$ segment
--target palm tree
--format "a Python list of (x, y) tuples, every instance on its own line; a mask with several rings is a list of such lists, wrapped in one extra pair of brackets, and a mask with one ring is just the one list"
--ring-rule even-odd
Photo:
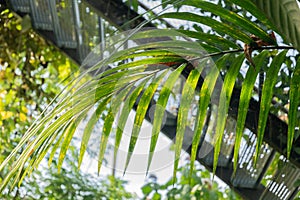
[[(111, 133), (115, 130), (115, 153), (118, 149), (127, 118), (132, 108), (137, 107), (128, 152), (126, 166), (127, 168), (149, 106), (155, 103), (156, 107), (154, 114), (148, 166), (151, 162), (167, 105), (174, 86), (181, 76), (185, 78), (181, 93), (180, 103), (178, 107), (175, 149), (174, 178), (176, 173), (186, 127), (191, 125), (188, 117), (192, 102), (197, 101), (196, 113), (191, 144), (191, 172), (193, 168), (202, 131), (205, 125), (208, 107), (215, 104), (218, 108), (217, 122), (213, 139), (214, 145), (214, 163), (217, 163), (232, 95), (235, 88), (240, 88), (241, 92), (238, 110), (234, 152), (234, 168), (237, 168), (238, 155), (250, 101), (253, 95), (257, 77), (265, 82), (257, 87), (260, 105), (260, 113), (258, 123), (256, 153), (261, 147), (268, 116), (274, 97), (281, 101), (288, 98), (288, 123), (287, 156), (289, 158), (294, 141), (295, 129), (299, 124), (297, 117), (300, 94), (300, 61), (296, 61), (300, 47), (300, 12), (296, 0), (232, 0), (212, 2), (208, 1), (187, 0), (170, 2), (176, 7), (190, 6), (195, 12), (166, 12), (158, 17), (179, 19), (192, 24), (194, 28), (184, 29), (180, 28), (166, 29), (142, 29), (146, 22), (134, 30), (119, 34), (107, 39), (105, 51), (98, 47), (90, 54), (83, 65), (87, 70), (83, 72), (70, 83), (56, 99), (57, 103), (50, 104), (40, 117), (28, 130), (18, 145), (0, 166), (1, 171), (7, 164), (11, 164), (11, 168), (1, 185), (2, 190), (12, 179), (14, 186), (36, 167), (49, 151), (51, 162), (55, 152), (60, 148), (58, 168), (61, 166), (74, 133), (83, 120), (88, 120), (82, 138), (79, 159), (80, 166), (92, 131), (97, 121), (101, 118), (104, 122), (100, 142), (98, 171), (101, 166), (108, 139)], [(277, 94), (275, 86), (278, 82), (278, 75), (288, 69), (288, 80), (282, 84), (288, 84), (289, 93)], [(117, 122), (117, 128), (113, 128), (113, 122)]]

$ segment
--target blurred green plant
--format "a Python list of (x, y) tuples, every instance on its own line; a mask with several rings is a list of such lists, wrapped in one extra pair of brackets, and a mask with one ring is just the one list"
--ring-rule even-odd
[(86, 200), (99, 199), (132, 199), (136, 198), (136, 195), (126, 191), (124, 187), (126, 182), (112, 176), (98, 176), (81, 172), (75, 165), (74, 161), (78, 156), (74, 147), (71, 147), (71, 154), (66, 158), (66, 162), (61, 169), (60, 173), (57, 172), (57, 164), (55, 160), (49, 168), (44, 166), (34, 172), (30, 177), (26, 178), (19, 189), (16, 186), (12, 192), (5, 191), (2, 195), (0, 193), (0, 199), (11, 200), (16, 199), (20, 200), (37, 199), (46, 199), (53, 200), (57, 199), (70, 200), (78, 200), (82, 199)]
[[(63, 80), (69, 77), (78, 67), (70, 60), (59, 52), (54, 46), (50, 45), (42, 38), (35, 33), (31, 28), (31, 23), (29, 17), (20, 18), (6, 8), (0, 14), (0, 163), (6, 158), (19, 141), (22, 136), (26, 131), (35, 118), (39, 115), (64, 86)], [(0, 181), (1, 179), (4, 171), (0, 171)]]
[(197, 163), (196, 164), (191, 177), (190, 176), (190, 172), (188, 167), (190, 163), (188, 161), (184, 166), (180, 167), (177, 172), (177, 181), (173, 186), (173, 179), (171, 179), (165, 183), (161, 184), (157, 183), (155, 175), (150, 175), (149, 182), (142, 187), (142, 191), (144, 196), (143, 199), (150, 199), (155, 200), (166, 199), (173, 200), (177, 199), (183, 200), (198, 199), (221, 200), (237, 200), (241, 199), (237, 194), (232, 191), (229, 187), (224, 184), (224, 186), (221, 186), (220, 182), (214, 181), (212, 179), (212, 175), (209, 171), (205, 170)]

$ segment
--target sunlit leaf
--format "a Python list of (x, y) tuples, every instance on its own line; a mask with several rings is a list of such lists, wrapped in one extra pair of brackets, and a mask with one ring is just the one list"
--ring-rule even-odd
[(205, 78), (200, 91), (200, 96), (198, 108), (198, 112), (196, 118), (196, 124), (194, 132), (194, 134), (192, 142), (191, 157), (190, 170), (190, 177), (192, 173), (194, 168), (194, 164), (197, 154), (197, 150), (201, 138), (202, 130), (203, 129), (207, 113), (208, 108), (215, 85), (219, 77), (220, 80), (219, 72), (220, 68), (224, 67), (225, 64), (227, 60), (230, 55), (226, 55), (222, 57), (215, 63), (215, 65), (210, 66), (210, 70), (208, 74)]
[(261, 22), (265, 25), (271, 27), (271, 29), (275, 30), (273, 25), (266, 16), (265, 13), (258, 9), (257, 8), (255, 4), (249, 0), (242, 0), (244, 1), (236, 0), (228, 0), (239, 6), (245, 10), (247, 10), (249, 12)]
[(259, 155), (259, 151), (261, 147), (263, 140), (265, 130), (268, 117), (271, 103), (273, 95), (273, 91), (277, 80), (279, 70), (285, 58), (287, 51), (283, 51), (277, 55), (273, 60), (266, 74), (266, 78), (262, 89), (261, 101), (260, 108), (258, 125), (257, 132), (257, 139), (256, 150), (255, 163)]
[(122, 134), (124, 130), (126, 122), (130, 112), (132, 109), (138, 97), (144, 88), (147, 82), (149, 81), (150, 77), (144, 80), (135, 88), (131, 92), (127, 97), (125, 101), (121, 110), (121, 112), (117, 120), (117, 124), (115, 140), (114, 149), (114, 162), (116, 162), (117, 156), (117, 152), (119, 148), (120, 144), (123, 134)]
[(268, 18), (276, 27), (277, 29), (282, 35), (286, 40), (288, 42), (292, 43), (294, 47), (300, 50), (300, 10), (296, 0), (252, 0), (256, 5)]
[(214, 160), (213, 173), (217, 172), (216, 171), (218, 160), (219, 155), (221, 148), (226, 121), (231, 97), (235, 83), (242, 64), (244, 60), (244, 54), (242, 54), (237, 57), (234, 60), (230, 66), (229, 70), (227, 72), (222, 88), (218, 107), (217, 124), (215, 132), (216, 132), (215, 137), (216, 141), (214, 147)]
[(192, 70), (189, 75), (185, 83), (183, 88), (180, 102), (181, 102), (178, 113), (176, 132), (175, 149), (175, 157), (173, 173), (173, 183), (177, 182), (176, 181), (176, 174), (180, 158), (182, 147), (183, 140), (186, 128), (189, 124), (188, 123), (188, 113), (191, 106), (192, 101), (194, 98), (195, 89), (197, 85), (200, 75), (204, 66), (203, 64), (199, 64), (196, 69)]
[(110, 107), (110, 109), (108, 113), (105, 117), (105, 119), (101, 136), (100, 143), (99, 153), (98, 160), (98, 173), (99, 175), (100, 171), (104, 157), (105, 152), (108, 141), (109, 136), (111, 132), (112, 127), (114, 120), (114, 116), (113, 112)]
[[(198, 69), (192, 68), (183, 89), (178, 115), (175, 149), (174, 178), (175, 178), (186, 128), (188, 124), (188, 113), (200, 75), (204, 75), (200, 93), (199, 105), (192, 144), (190, 175), (197, 156), (197, 150), (206, 118), (209, 105), (213, 100), (219, 107), (215, 139), (214, 168), (215, 173), (228, 111), (233, 88), (244, 58), (243, 54), (234, 58), (230, 54), (241, 51), (241, 41), (249, 45), (253, 43), (252, 34), (269, 43), (273, 42), (265, 30), (276, 27), (278, 32), (289, 42), (299, 49), (300, 44), (299, 33), (300, 12), (295, 0), (246, 0), (242, 1), (234, 0), (228, 0), (239, 6), (241, 12), (237, 13), (234, 5), (232, 10), (222, 7), (224, 2), (216, 3), (207, 1), (187, 0), (178, 4), (189, 5), (196, 9), (200, 13), (180, 12), (164, 13), (160, 18), (170, 18), (179, 19), (194, 23), (198, 26), (199, 31), (168, 29), (141, 30), (140, 28), (121, 34), (112, 37), (109, 47), (104, 52), (110, 55), (101, 61), (97, 50), (90, 54), (82, 66), (88, 69), (75, 78), (71, 82), (53, 101), (42, 114), (40, 118), (26, 132), (20, 142), (7, 158), (0, 165), (0, 170), (9, 165), (10, 169), (1, 184), (1, 191), (11, 181), (13, 186), (19, 182), (37, 166), (51, 149), (49, 164), (53, 159), (56, 151), (60, 148), (60, 152), (58, 160), (58, 169), (60, 170), (76, 128), (83, 118), (88, 120), (82, 138), (79, 159), (80, 166), (92, 132), (99, 119), (104, 121), (102, 133), (99, 143), (98, 172), (100, 169), (109, 137), (113, 129), (113, 122), (117, 122), (114, 158), (115, 162), (127, 119), (133, 107), (137, 107), (125, 169), (127, 168), (149, 105), (160, 83), (164, 81), (158, 96), (154, 117), (147, 171), (148, 172), (157, 142), (166, 108), (172, 90), (185, 67), (190, 67), (186, 60), (195, 60), (200, 58)], [(258, 127), (257, 155), (261, 146), (278, 73), (287, 52), (282, 52), (274, 58), (268, 71), (262, 93)], [(250, 67), (243, 82), (238, 113), (236, 143), (234, 153), (234, 171), (237, 167), (238, 154), (253, 88), (258, 71)], [(292, 148), (299, 102), (300, 82), (299, 59), (291, 81), (288, 135), (288, 157)], [(71, 74), (69, 62), (58, 66), (60, 73), (56, 75), (67, 79)], [(253, 59), (259, 70), (265, 63), (268, 52), (257, 52), (258, 56)], [(215, 84), (222, 82), (220, 74), (225, 77), (220, 96), (216, 99), (214, 94), (220, 92)], [(7, 120), (14, 115), (9, 111), (2, 109), (0, 113), (3, 120)], [(17, 55), (13, 53), (8, 53), (13, 66), (17, 66)], [(15, 98), (15, 94), (11, 92), (6, 97), (6, 101), (12, 102)], [(216, 62), (216, 66), (206, 63), (208, 57), (212, 57)], [(7, 80), (14, 81), (14, 73), (10, 71), (7, 75)], [(219, 72), (227, 63), (232, 63), (228, 70)], [(28, 62), (33, 65), (38, 65), (35, 59), (29, 57)], [(262, 23), (251, 21), (249, 12)], [(20, 121), (25, 121), (25, 111), (18, 116)], [(93, 107), (98, 107), (90, 118), (88, 113)], [(57, 91), (49, 86), (48, 91)], [(136, 0), (132, 7), (137, 8)], [(171, 68), (178, 68), (171, 73)], [(20, 24), (15, 27), (20, 30)], [(98, 72), (90, 77), (94, 71)], [(205, 25), (200, 27), (197, 23)]]
[(251, 43), (251, 38), (247, 35), (238, 29), (234, 27), (224, 23), (220, 22), (209, 17), (197, 15), (197, 14), (186, 12), (176, 12), (174, 13), (167, 13), (160, 16), (162, 18), (172, 18), (186, 20), (203, 24), (213, 28), (216, 31), (220, 33), (228, 34), (235, 39), (240, 40), (246, 43)]
[(155, 77), (143, 92), (142, 96), (139, 100), (137, 108), (132, 131), (130, 139), (127, 157), (124, 172), (127, 168), (136, 143), (139, 135), (140, 130), (150, 103), (153, 97), (153, 96), (161, 82), (166, 75), (168, 71), (167, 69), (160, 74)]
[(210, 45), (218, 46), (222, 46), (225, 48), (223, 49), (236, 48), (240, 48), (238, 45), (233, 42), (222, 37), (220, 37), (216, 35), (209, 34), (197, 31), (183, 30), (178, 30), (179, 32), (184, 34), (192, 38), (194, 38), (198, 39), (198, 40), (209, 44)]
[(81, 164), (83, 159), (84, 154), (88, 145), (88, 142), (90, 138), (92, 132), (102, 113), (106, 108), (106, 106), (110, 98), (104, 98), (99, 104), (97, 108), (90, 118), (88, 122), (85, 127), (82, 138), (81, 143), (80, 152), (78, 162), (78, 166), (79, 168)]
[(184, 68), (185, 68), (186, 64), (183, 64), (174, 71), (168, 76), (168, 78), (164, 84), (159, 94), (159, 97), (156, 103), (155, 111), (154, 113), (153, 126), (152, 130), (150, 147), (149, 154), (148, 162), (147, 171), (148, 172), (152, 159), (153, 155), (157, 142), (158, 137), (161, 127), (163, 119), (165, 113), (165, 109), (171, 92), (174, 85), (175, 84)]
[(64, 134), (61, 134), (61, 135), (57, 140), (53, 147), (52, 148), (51, 152), (49, 156), (48, 163), (49, 168), (52, 163), (54, 157), (56, 153), (56, 151), (59, 147), (60, 146), (64, 136)]
[(69, 126), (65, 131), (65, 133), (64, 131), (65, 137), (61, 147), (61, 149), (58, 160), (58, 171), (59, 173), (64, 159), (66, 155), (66, 153), (69, 147), (74, 134), (76, 129), (76, 124), (74, 120), (72, 124), (72, 121)]
[(234, 151), (234, 172), (236, 172), (238, 161), (238, 156), (241, 144), (246, 117), (248, 112), (249, 104), (251, 97), (253, 89), (258, 73), (263, 65), (265, 61), (265, 59), (269, 56), (269, 52), (268, 51), (264, 51), (257, 56), (252, 59), (254, 60), (256, 67), (256, 69), (252, 68), (254, 67), (249, 66), (244, 82), (243, 81), (240, 97), (239, 104), (237, 121), (236, 130), (236, 135)]
[(300, 60), (299, 57), (294, 71), (293, 74), (290, 85), (289, 98), (290, 96), (290, 104), (288, 116), (289, 121), (288, 125), (288, 129), (287, 148), (287, 158), (291, 157), (290, 156), (293, 144), (294, 137), (296, 124), (297, 124), (297, 116), (298, 108), (300, 100)]
[[(210, 12), (221, 17), (223, 19), (229, 22), (233, 25), (239, 28), (236, 30), (241, 29), (245, 29), (244, 30), (257, 36), (265, 41), (268, 41), (270, 44), (272, 41), (270, 37), (269, 37), (267, 33), (254, 23), (247, 19), (241, 16), (236, 13), (229, 10), (225, 9), (219, 5), (210, 2), (204, 1), (190, 0), (186, 0), (188, 1), (184, 1), (184, 4), (194, 6)], [(213, 27), (215, 26), (210, 26)]]

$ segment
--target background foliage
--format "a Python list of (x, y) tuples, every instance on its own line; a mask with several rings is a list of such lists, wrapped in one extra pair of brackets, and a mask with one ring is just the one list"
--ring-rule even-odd
[(186, 200), (193, 199), (202, 199), (223, 200), (228, 199), (232, 200), (241, 198), (231, 190), (229, 188), (220, 186), (217, 182), (212, 180), (212, 174), (208, 171), (204, 170), (198, 164), (193, 172), (191, 178), (190, 176), (189, 163), (190, 162), (186, 162), (183, 166), (178, 169), (178, 177), (177, 181), (174, 186), (172, 178), (164, 184), (158, 184), (155, 176), (150, 177), (148, 183), (141, 188), (144, 195), (144, 199), (149, 199), (158, 200), (165, 196), (168, 199), (173, 199), (171, 200), (180, 199)]
[(0, 41), (1, 45), (0, 52), (0, 108), (1, 115), (0, 116), (1, 151), (0, 162), (2, 162), (16, 145), (33, 121), (51, 101), (63, 86), (62, 81), (70, 75), (71, 71), (77, 68), (71, 61), (64, 56), (55, 48), (40, 37), (31, 29), (29, 18), (23, 20), (8, 10), (1, 11), (0, 32), (1, 30)]

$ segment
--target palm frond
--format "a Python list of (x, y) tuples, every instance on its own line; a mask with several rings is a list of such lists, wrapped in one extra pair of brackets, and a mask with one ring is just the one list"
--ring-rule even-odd
[(136, 144), (139, 134), (140, 130), (146, 114), (149, 105), (153, 98), (153, 96), (164, 77), (167, 75), (168, 70), (165, 70), (165, 71), (156, 77), (144, 91), (143, 94), (139, 100), (134, 121), (133, 129), (131, 135), (129, 146), (128, 153), (126, 161), (124, 173), (125, 173), (126, 169), (127, 168), (132, 154)]
[[(219, 105), (218, 106), (218, 112), (216, 130), (216, 134), (215, 138), (216, 142), (214, 152), (214, 163), (218, 163), (218, 159), (223, 139), (223, 135), (225, 128), (226, 121), (231, 97), (237, 76), (239, 72), (245, 57), (242, 53), (241, 55), (240, 55), (236, 58), (230, 67), (224, 80), (224, 81), (220, 95)], [(218, 164), (214, 164), (213, 171), (215, 173), (217, 165)]]
[(211, 66), (210, 68), (210, 72), (208, 74), (205, 78), (201, 87), (199, 96), (200, 96), (198, 107), (198, 111), (196, 119), (196, 124), (195, 128), (192, 142), (191, 157), (190, 173), (191, 175), (194, 166), (195, 158), (196, 160), (197, 149), (199, 145), (200, 140), (206, 117), (207, 110), (210, 103), (211, 99), (214, 89), (214, 87), (218, 79), (222, 82), (221, 78), (219, 75), (219, 71), (225, 64), (227, 60), (230, 55), (225, 55), (219, 59), (215, 62), (215, 66)]
[(204, 67), (205, 66), (201, 63), (195, 68), (197, 69), (192, 70), (187, 79), (182, 90), (182, 94), (180, 102), (181, 102), (180, 105), (178, 113), (177, 124), (176, 132), (175, 153), (175, 158), (173, 174), (174, 179), (173, 183), (175, 183), (176, 178), (176, 174), (178, 166), (182, 148), (183, 140), (186, 128), (188, 125), (188, 113), (190, 109), (191, 103), (194, 98), (194, 95), (195, 91), (201, 72)]
[[(229, 105), (235, 83), (245, 60), (240, 44), (254, 45), (255, 41), (249, 36), (252, 34), (269, 44), (275, 44), (273, 38), (269, 36), (266, 30), (276, 27), (286, 40), (299, 49), (300, 43), (299, 24), (300, 14), (294, 0), (277, 0), (267, 1), (261, 0), (229, 1), (239, 6), (261, 22), (255, 23), (245, 15), (228, 10), (219, 5), (210, 2), (193, 0), (187, 0), (180, 3), (212, 14), (218, 17), (212, 17), (201, 13), (173, 12), (162, 14), (160, 18), (170, 18), (184, 20), (207, 26), (207, 30), (202, 31), (169, 29), (163, 30), (136, 30), (115, 36), (108, 40), (106, 50), (110, 55), (99, 60), (104, 54), (97, 49), (91, 53), (82, 66), (89, 69), (81, 73), (58, 98), (58, 103), (50, 106), (43, 114), (28, 130), (17, 146), (7, 158), (0, 164), (0, 170), (12, 162), (10, 170), (1, 184), (0, 190), (4, 189), (11, 180), (14, 185), (35, 169), (51, 148), (49, 163), (53, 161), (56, 150), (60, 149), (58, 161), (58, 167), (62, 164), (74, 134), (83, 120), (87, 121), (82, 135), (78, 166), (80, 167), (92, 133), (96, 123), (101, 119), (103, 123), (102, 133), (99, 139), (98, 171), (100, 171), (108, 139), (112, 132), (116, 131), (114, 151), (114, 161), (122, 139), (124, 128), (131, 110), (136, 106), (134, 125), (131, 135), (125, 169), (126, 170), (138, 139), (141, 126), (154, 96), (158, 95), (154, 115), (147, 169), (148, 171), (151, 164), (169, 97), (181, 74), (185, 72), (187, 76), (182, 92), (178, 114), (176, 131), (174, 173), (175, 178), (181, 152), (185, 130), (188, 125), (188, 115), (192, 101), (197, 94), (199, 99), (191, 151), (191, 163), (190, 172), (192, 172), (208, 108), (210, 104), (218, 104), (218, 111), (216, 133), (215, 137), (214, 166), (215, 172), (222, 142)], [(238, 154), (250, 100), (258, 71), (269, 64), (271, 55), (267, 51), (263, 51), (253, 58), (257, 69), (249, 67), (242, 85), (237, 122), (236, 143), (234, 151), (234, 169), (237, 169)], [(262, 143), (268, 115), (278, 72), (284, 62), (287, 51), (283, 51), (274, 57), (267, 72), (261, 99), (258, 133), (257, 152)], [(288, 152), (290, 152), (293, 141), (296, 115), (299, 95), (299, 59), (291, 81), (290, 99), (291, 103), (289, 117)], [(223, 82), (221, 91), (215, 91), (216, 85)], [(221, 75), (220, 70), (224, 75), (224, 83)], [(118, 124), (114, 130), (113, 122)], [(127, 44), (135, 44), (128, 47), (124, 48)], [(262, 10), (257, 10), (257, 6)]]
[(147, 82), (148, 82), (149, 78), (148, 78), (143, 81), (135, 88), (129, 93), (126, 99), (123, 104), (124, 104), (120, 115), (119, 114), (118, 124), (116, 132), (114, 148), (114, 162), (116, 162), (117, 156), (117, 152), (119, 148), (125, 127), (126, 122), (130, 112), (133, 108), (134, 104), (135, 104), (136, 100), (142, 91)]
[(268, 28), (272, 30), (274, 30), (276, 29), (274, 25), (268, 18), (262, 10), (258, 9), (254, 2), (250, 0), (238, 1), (240, 0), (228, 0), (233, 3), (239, 6), (245, 10), (246, 11), (250, 13), (256, 18), (264, 25)]
[(263, 52), (258, 55), (258, 56), (254, 57), (254, 61), (256, 64), (256, 69), (252, 68), (252, 67), (248, 69), (245, 79), (242, 85), (238, 111), (238, 115), (236, 129), (236, 135), (234, 151), (234, 170), (235, 172), (237, 168), (239, 149), (240, 148), (243, 134), (244, 126), (246, 119), (251, 98), (255, 82), (257, 78), (257, 76), (261, 68), (266, 61), (266, 59), (269, 55), (269, 51), (263, 51)]
[(294, 47), (300, 50), (300, 14), (300, 10), (296, 0), (260, 0), (252, 0), (261, 11), (265, 13), (265, 14), (272, 23), (277, 29), (278, 31), (288, 43), (292, 43)]
[(151, 137), (150, 150), (148, 161), (147, 172), (149, 168), (152, 160), (153, 155), (156, 145), (159, 133), (161, 128), (164, 115), (168, 100), (171, 93), (173, 87), (186, 65), (182, 65), (182, 66), (178, 68), (173, 72), (171, 73), (166, 81), (167, 82), (163, 85), (161, 90), (157, 101), (154, 115), (153, 126)]
[(291, 80), (290, 87), (289, 97), (290, 99), (290, 106), (288, 116), (289, 121), (288, 126), (288, 130), (287, 149), (287, 158), (289, 158), (291, 153), (295, 132), (295, 127), (297, 126), (296, 121), (297, 123), (297, 114), (298, 108), (300, 101), (300, 59), (298, 58), (296, 66)]
[[(272, 40), (264, 30), (260, 27), (246, 18), (242, 17), (236, 13), (235, 13), (223, 8), (222, 6), (212, 3), (205, 1), (189, 0), (184, 2), (185, 5), (188, 5), (197, 7), (214, 14), (220, 17), (221, 19), (231, 23), (231, 27), (236, 30), (240, 30), (240, 32), (247, 33), (251, 33), (266, 41), (270, 43), (272, 42)], [(243, 41), (247, 43), (249, 42), (245, 41)], [(215, 26), (211, 26), (209, 27), (213, 27)]]
[(260, 108), (257, 134), (256, 155), (255, 160), (256, 160), (259, 154), (259, 150), (262, 144), (266, 125), (268, 116), (269, 115), (270, 107), (273, 95), (273, 91), (275, 86), (278, 75), (279, 70), (281, 67), (285, 58), (287, 51), (282, 51), (282, 52), (275, 56), (266, 74), (266, 78), (262, 89), (262, 93), (260, 103), (261, 101)]
[[(82, 138), (81, 143), (80, 152), (78, 162), (78, 166), (79, 168), (81, 164), (83, 159), (84, 154), (88, 145), (88, 142), (92, 133), (93, 130), (101, 115), (105, 109), (107, 104), (109, 100), (110, 102), (110, 97), (103, 99), (99, 104), (97, 108), (92, 115), (89, 120), (85, 127)], [(55, 151), (56, 148), (54, 147), (50, 158), (49, 159), (49, 164), (50, 164), (54, 155)], [(125, 89), (124, 91), (126, 91)]]
[(172, 12), (168, 13), (167, 13), (160, 16), (162, 18), (169, 18), (185, 20), (198, 23), (203, 24), (212, 28), (216, 31), (216, 32), (230, 35), (234, 39), (242, 41), (246, 43), (251, 43), (252, 41), (248, 34), (241, 31), (241, 30), (235, 27), (230, 25), (213, 19), (207, 16), (202, 16), (194, 13), (184, 12), (180, 12), (180, 15), (178, 12), (170, 13)]

